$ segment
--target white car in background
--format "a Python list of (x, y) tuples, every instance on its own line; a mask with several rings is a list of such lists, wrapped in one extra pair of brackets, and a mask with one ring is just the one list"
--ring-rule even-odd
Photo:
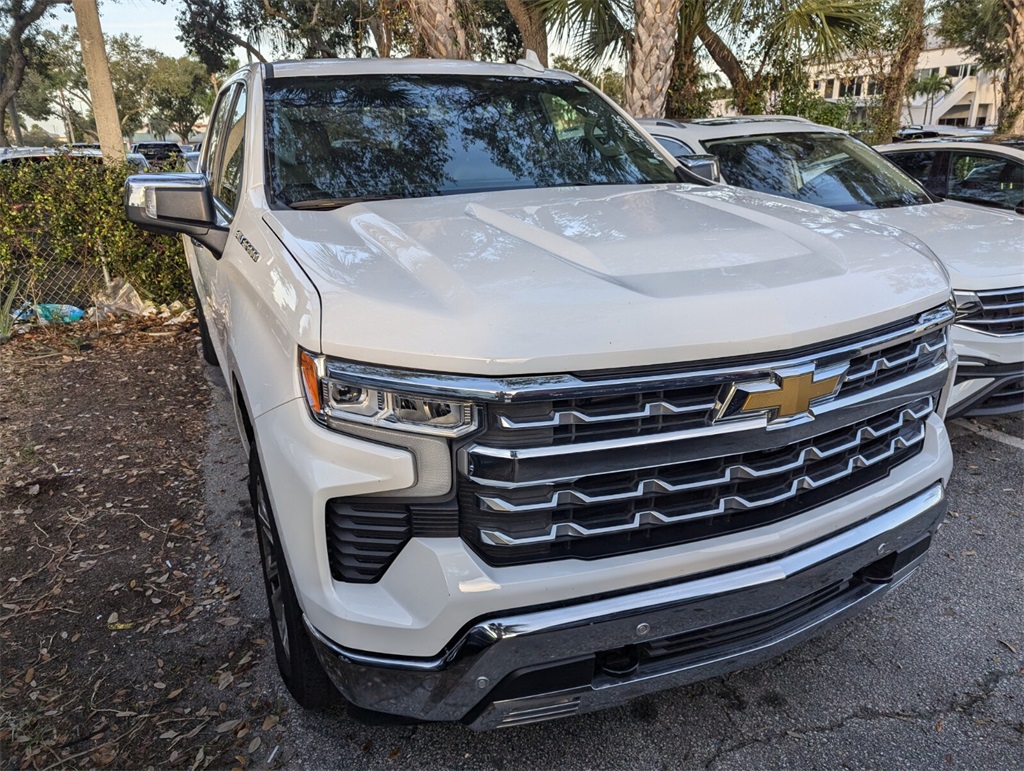
[(838, 129), (787, 116), (749, 116), (681, 122), (659, 119), (639, 121), (674, 156), (712, 154), (718, 158), (722, 182), (855, 214), (872, 222), (894, 226), (919, 239), (937, 255), (949, 271), (958, 299), (959, 316), (952, 335), (961, 361), (948, 416), (998, 414), (1024, 410), (1024, 220), (1015, 214), (939, 199), (869, 147)]
[(1024, 137), (990, 136), (975, 137), (964, 136), (918, 140), (879, 146), (877, 150), (919, 182), (933, 194), (945, 198), (1024, 213)]

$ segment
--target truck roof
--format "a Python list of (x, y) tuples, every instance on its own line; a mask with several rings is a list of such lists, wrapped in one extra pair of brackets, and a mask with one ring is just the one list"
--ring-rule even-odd
[[(278, 78), (386, 74), (436, 74), (545, 78), (560, 80), (575, 80), (575, 76), (559, 70), (543, 69), (525, 59), (513, 64), (502, 64), (459, 60), (371, 58), (346, 59), (286, 60), (272, 62), (265, 65), (267, 78)], [(253, 63), (250, 68), (262, 66)]]

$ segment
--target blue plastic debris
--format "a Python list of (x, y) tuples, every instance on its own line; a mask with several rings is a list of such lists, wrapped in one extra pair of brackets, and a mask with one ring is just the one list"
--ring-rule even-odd
[(35, 305), (26, 304), (12, 314), (16, 321), (27, 322), (36, 319), (44, 323), (68, 323), (80, 320), (84, 315), (84, 311), (80, 308), (71, 305), (63, 304), (44, 303)]

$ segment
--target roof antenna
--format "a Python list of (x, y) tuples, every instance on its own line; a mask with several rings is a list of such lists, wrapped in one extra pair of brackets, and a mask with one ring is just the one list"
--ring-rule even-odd
[(531, 49), (527, 49), (524, 58), (517, 60), (516, 64), (538, 72), (542, 72), (546, 69), (541, 63), (538, 56), (535, 51)]

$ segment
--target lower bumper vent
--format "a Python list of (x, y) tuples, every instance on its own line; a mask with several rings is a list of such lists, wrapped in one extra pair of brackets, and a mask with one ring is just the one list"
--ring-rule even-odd
[(331, 499), (326, 506), (326, 522), (329, 563), (332, 576), (335, 580), (353, 583), (374, 583), (382, 576), (412, 535), (411, 518), (407, 510), (369, 504), (356, 507), (341, 499)]

